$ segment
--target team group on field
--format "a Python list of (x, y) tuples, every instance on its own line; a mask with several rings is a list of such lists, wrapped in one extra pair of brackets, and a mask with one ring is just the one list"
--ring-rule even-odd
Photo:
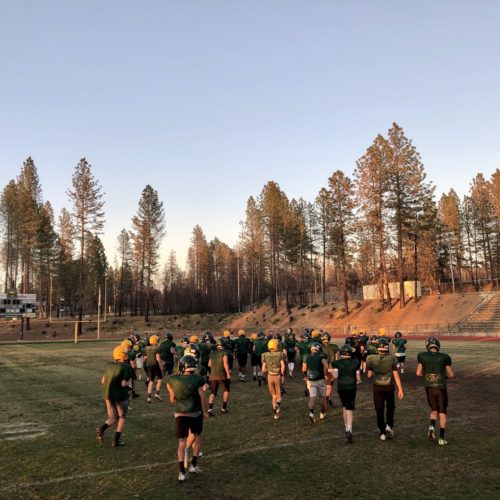
[[(332, 393), (335, 382), (341, 403), (347, 443), (353, 444), (353, 413), (355, 409), (356, 391), (362, 373), (373, 380), (373, 397), (380, 440), (385, 441), (394, 437), (395, 398), (403, 399), (404, 395), (400, 374), (404, 373), (407, 340), (397, 331), (392, 341), (381, 328), (379, 334), (369, 337), (361, 332), (350, 335), (340, 347), (332, 342), (329, 334), (322, 331), (305, 329), (298, 340), (290, 328), (283, 337), (278, 333), (266, 335), (262, 332), (248, 336), (242, 329), (234, 336), (227, 330), (218, 339), (208, 333), (201, 338), (197, 336), (185, 337), (177, 346), (171, 334), (166, 334), (160, 343), (159, 335), (151, 335), (141, 339), (140, 335), (134, 333), (113, 350), (113, 362), (107, 364), (102, 378), (103, 394), (108, 418), (96, 431), (97, 442), (103, 444), (105, 431), (112, 425), (117, 425), (112, 446), (117, 447), (122, 445), (121, 439), (130, 400), (139, 397), (135, 390), (137, 382), (142, 380), (142, 372), (146, 372), (147, 402), (162, 401), (161, 386), (165, 378), (169, 399), (174, 409), (176, 436), (178, 440), (179, 481), (185, 481), (190, 473), (201, 473), (197, 460), (201, 455), (203, 421), (214, 415), (216, 398), (220, 389), (222, 393), (221, 413), (227, 413), (231, 386), (233, 363), (238, 362), (238, 380), (245, 383), (248, 360), (253, 378), (260, 387), (266, 380), (271, 398), (273, 418), (278, 421), (281, 416), (281, 399), (286, 392), (285, 377), (293, 378), (297, 360), (300, 374), (305, 383), (304, 393), (308, 398), (308, 419), (311, 424), (316, 423), (316, 407), (319, 403), (319, 420), (325, 419), (328, 407), (333, 406)], [(454, 377), (450, 356), (440, 351), (440, 340), (430, 336), (425, 343), (426, 350), (417, 355), (417, 376), (423, 377), (427, 398), (431, 411), (427, 437), (442, 446), (447, 444), (445, 437), (447, 405), (446, 380)], [(439, 437), (436, 431), (436, 422), (439, 426)], [(188, 450), (192, 450), (192, 457), (190, 461)]]

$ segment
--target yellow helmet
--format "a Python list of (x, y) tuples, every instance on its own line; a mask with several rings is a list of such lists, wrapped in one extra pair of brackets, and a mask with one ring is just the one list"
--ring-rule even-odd
[(228, 338), (232, 335), (231, 334), (229, 330), (225, 330), (223, 333), (223, 337)]
[(277, 350), (279, 347), (279, 343), (277, 339), (272, 339), (268, 342), (267, 346), (270, 351)]
[(149, 339), (149, 343), (152, 345), (157, 345), (159, 341), (159, 339), (157, 335), (152, 335)]
[(244, 329), (240, 329), (238, 332), (239, 337), (240, 336), (244, 336), (246, 333)]
[(378, 330), (379, 337), (380, 336), (385, 336), (386, 330), (385, 332), (385, 328), (381, 327)]
[(257, 340), (258, 337), (256, 333), (252, 333), (251, 335), (251, 339), (253, 340)]
[(116, 361), (123, 362), (127, 360), (128, 359), (128, 355), (123, 349), (120, 345), (113, 350), (113, 359)]
[(130, 340), (126, 339), (122, 341), (120, 345), (125, 351), (128, 351), (132, 345), (132, 342)]
[(195, 344), (199, 343), (199, 337), (195, 335), (191, 335), (193, 336), (190, 336), (189, 341), (190, 343), (194, 343)]
[(319, 337), (320, 336), (320, 332), (317, 330), (313, 330), (311, 336), (314, 339)]

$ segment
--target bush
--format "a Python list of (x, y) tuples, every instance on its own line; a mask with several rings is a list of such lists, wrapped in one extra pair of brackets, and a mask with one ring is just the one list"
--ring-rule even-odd
[(313, 303), (310, 307), (310, 310), (312, 310), (320, 306), (319, 305), (319, 304), (314, 303), (314, 305)]

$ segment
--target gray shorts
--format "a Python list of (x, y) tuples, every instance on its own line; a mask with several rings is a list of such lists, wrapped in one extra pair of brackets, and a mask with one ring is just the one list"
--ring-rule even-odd
[(309, 396), (311, 397), (315, 397), (319, 396), (324, 397), (326, 396), (326, 388), (327, 384), (325, 379), (321, 379), (319, 380), (312, 381), (308, 380), (307, 383), (307, 387), (309, 391)]

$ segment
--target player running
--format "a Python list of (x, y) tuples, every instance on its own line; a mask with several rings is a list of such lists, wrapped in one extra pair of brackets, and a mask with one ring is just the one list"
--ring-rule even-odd
[(401, 374), (404, 374), (404, 367), (406, 356), (407, 345), (407, 340), (403, 338), (402, 333), (398, 331), (395, 333), (395, 337), (392, 341), (394, 352), (397, 359), (397, 367), (400, 371)]
[(251, 363), (253, 370), (253, 374), (254, 380), (257, 380), (259, 387), (262, 386), (263, 375), (262, 374), (262, 354), (268, 351), (267, 345), (267, 341), (264, 332), (260, 331), (257, 335), (257, 339), (253, 341), (254, 345), (253, 347), (253, 351), (251, 355)]
[(424, 376), (424, 384), (429, 405), (431, 409), (430, 418), (430, 423), (428, 431), (428, 440), (436, 441), (435, 428), (435, 424), (439, 415), (439, 423), (440, 431), (438, 443), (441, 446), (448, 444), (445, 438), (445, 431), (447, 419), (447, 412), (448, 400), (446, 384), (446, 379), (454, 379), (454, 371), (451, 365), (451, 357), (447, 354), (440, 352), (440, 342), (438, 338), (434, 337), (429, 337), (426, 342), (426, 347), (427, 351), (419, 353), (417, 357), (417, 365), (416, 376)]
[(132, 369), (127, 362), (128, 356), (121, 346), (113, 350), (113, 361), (106, 366), (101, 382), (103, 385), (103, 398), (105, 402), (108, 418), (102, 426), (96, 428), (96, 439), (98, 443), (103, 444), (105, 431), (112, 425), (117, 424), (116, 430), (112, 444), (113, 447), (118, 447), (123, 444), (120, 439), (124, 429), (128, 405), (128, 388), (131, 387), (132, 379)]
[(252, 348), (252, 344), (250, 339), (246, 337), (246, 333), (244, 329), (240, 329), (238, 333), (238, 338), (235, 342), (235, 349), (236, 355), (238, 362), (238, 372), (240, 382), (245, 382), (246, 370), (248, 359), (248, 354)]
[(160, 390), (163, 376), (160, 364), (161, 362), (159, 351), (159, 339), (157, 335), (152, 335), (149, 339), (150, 345), (144, 348), (142, 352), (142, 355), (144, 359), (146, 372), (148, 377), (147, 388), (148, 395), (147, 400), (148, 404), (152, 402), (152, 391), (156, 379), (156, 386), (154, 398), (161, 402)]
[(174, 367), (175, 362), (176, 350), (176, 345), (173, 341), (173, 337), (171, 333), (167, 333), (164, 341), (160, 343), (159, 348), (159, 353), (160, 361), (162, 369), (164, 375), (172, 375)]
[(297, 348), (296, 347), (297, 343), (295, 335), (291, 329), (288, 329), (286, 339), (284, 343), (284, 347), (286, 355), (288, 372), (290, 378), (293, 378), (293, 373), (295, 365), (295, 361)]
[(214, 401), (218, 391), (219, 385), (223, 385), (223, 403), (221, 411), (223, 413), (228, 413), (228, 408), (227, 408), (230, 390), (231, 370), (230, 372), (229, 358), (224, 339), (221, 338), (216, 341), (216, 351), (211, 352), (209, 358), (209, 364), (210, 372), (209, 379), (211, 392), (209, 398), (208, 413), (211, 417), (214, 415), (213, 411)]
[(339, 349), (340, 359), (331, 362), (329, 371), (338, 382), (337, 387), (338, 393), (342, 403), (343, 411), (343, 419), (345, 427), (346, 437), (349, 444), (353, 444), (353, 435), (352, 431), (353, 419), (353, 415), (355, 408), (356, 391), (357, 385), (361, 379), (359, 361), (352, 357), (352, 350), (351, 346), (345, 344)]
[[(389, 354), (389, 342), (386, 338), (382, 337), (378, 339), (377, 348), (378, 354), (369, 355), (367, 359), (368, 378), (373, 378), (373, 392), (374, 402), (377, 418), (377, 423), (380, 433), (380, 440), (384, 441), (388, 438), (394, 438), (394, 433), (395, 393), (394, 382), (398, 389), (398, 399), (403, 399), (403, 390), (396, 364), (396, 357)], [(387, 406), (387, 421), (384, 415)]]
[(184, 460), (187, 439), (190, 431), (194, 437), (192, 445), (193, 451), (192, 461), (189, 467), (189, 473), (202, 473), (197, 463), (201, 447), (202, 441), (203, 419), (207, 419), (208, 415), (205, 397), (203, 390), (205, 380), (203, 376), (194, 373), (197, 367), (197, 362), (194, 356), (185, 356), (179, 360), (179, 368), (180, 374), (170, 377), (167, 383), (167, 388), (170, 398), (170, 403), (174, 405), (174, 412), (176, 436), (178, 440), (178, 449), (177, 453), (179, 468), (178, 480), (183, 483), (187, 478)]
[(262, 371), (267, 374), (267, 378), (269, 391), (272, 397), (272, 404), (275, 420), (279, 420), (281, 412), (280, 408), (281, 402), (281, 385), (283, 381), (285, 372), (285, 356), (281, 350), (277, 339), (271, 339), (268, 343), (269, 352), (262, 353)]
[[(327, 358), (327, 364), (330, 368), (332, 362), (338, 358), (339, 349), (337, 345), (330, 343), (331, 338), (329, 333), (325, 332), (321, 336), (322, 347), (323, 351)], [(326, 396), (327, 404), (333, 408), (334, 404), (331, 397), (333, 390), (333, 383), (334, 381), (332, 373), (328, 372), (326, 378)]]
[(314, 414), (316, 401), (319, 395), (320, 401), (320, 419), (323, 420), (326, 416), (327, 405), (326, 400), (326, 376), (328, 372), (327, 358), (322, 352), (322, 345), (314, 341), (311, 346), (311, 352), (305, 358), (302, 364), (302, 370), (306, 379), (307, 388), (309, 396), (309, 423), (314, 424), (316, 420)]

